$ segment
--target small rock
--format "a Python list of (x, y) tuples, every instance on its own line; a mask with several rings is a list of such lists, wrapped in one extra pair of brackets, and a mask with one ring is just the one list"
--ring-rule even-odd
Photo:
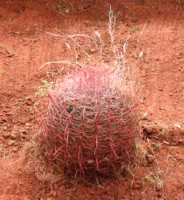
[(141, 189), (143, 184), (142, 183), (141, 181), (135, 181), (133, 184), (133, 189), (138, 190), (140, 190)]
[(158, 192), (162, 191), (162, 190), (164, 186), (164, 184), (162, 180), (160, 180), (156, 185), (156, 191)]
[(179, 123), (175, 123), (174, 126), (175, 127), (181, 129), (181, 125)]
[(4, 129), (2, 130), (6, 130), (5, 131), (9, 128), (6, 126), (2, 128)]
[(159, 110), (165, 110), (165, 108), (161, 106), (160, 105)]
[(13, 153), (16, 153), (18, 151), (18, 147), (13, 147), (12, 150)]
[(15, 145), (16, 141), (14, 140), (9, 140), (8, 143), (9, 146), (11, 146)]
[(33, 101), (31, 97), (26, 97), (26, 102), (24, 103), (28, 106), (29, 106), (33, 105)]
[(10, 138), (13, 140), (15, 140), (17, 137), (16, 132), (15, 134), (14, 132), (10, 134)]
[(6, 139), (11, 135), (7, 134), (7, 132), (4, 132), (2, 136), (3, 136), (4, 139)]
[(18, 137), (17, 136), (15, 132), (9, 132), (7, 131), (3, 133), (3, 137), (6, 139), (10, 138), (10, 139), (14, 140)]
[(179, 139), (178, 144), (179, 145), (183, 145), (184, 143), (184, 139)]
[(148, 113), (147, 112), (143, 113), (143, 114), (141, 118), (141, 120), (148, 120)]
[(149, 126), (145, 127), (143, 127), (143, 132), (144, 136), (148, 138), (152, 136), (150, 135), (154, 135), (156, 131), (155, 131), (153, 127)]
[(0, 124), (3, 124), (7, 122), (7, 119), (3, 118), (0, 120)]
[(26, 139), (28, 134), (26, 130), (22, 130), (20, 135), (22, 139)]
[(28, 127), (32, 125), (29, 123), (24, 124)]
[(146, 161), (147, 159), (148, 164), (152, 164), (154, 162), (155, 158), (153, 155), (149, 154), (146, 155)]

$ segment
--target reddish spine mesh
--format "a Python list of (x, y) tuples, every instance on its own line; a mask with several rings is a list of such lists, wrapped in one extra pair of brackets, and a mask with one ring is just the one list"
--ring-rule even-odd
[(65, 77), (63, 81), (58, 81), (54, 90), (49, 95), (49, 102), (46, 115), (41, 125), (42, 147), (46, 160), (51, 163), (54, 163), (69, 170), (72, 170), (83, 175), (91, 171), (96, 171), (103, 174), (111, 173), (120, 169), (122, 165), (129, 164), (133, 157), (133, 149), (135, 137), (137, 136), (138, 130), (137, 118), (134, 107), (135, 103), (132, 97), (127, 94), (122, 94), (119, 85), (118, 77), (114, 77), (108, 70), (102, 70), (91, 68), (87, 68)]

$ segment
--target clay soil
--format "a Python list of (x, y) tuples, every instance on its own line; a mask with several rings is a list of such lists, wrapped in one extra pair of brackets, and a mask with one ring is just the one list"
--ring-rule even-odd
[[(184, 1), (174, 0), (140, 0), (110, 1), (94, 0), (74, 1), (30, 0), (0, 0), (0, 7), (0, 178), (0, 200), (132, 200), (154, 200), (158, 199), (175, 200), (184, 200)], [(40, 70), (40, 66), (49, 61), (55, 60), (70, 59), (71, 55), (67, 49), (63, 37), (58, 38), (48, 34), (48, 32), (62, 35), (82, 33), (91, 34), (95, 31), (101, 32), (105, 41), (107, 36), (108, 12), (110, 2), (113, 9), (118, 15), (116, 34), (118, 42), (124, 42), (128, 37), (127, 63), (136, 68), (140, 91), (141, 100), (140, 105), (142, 115), (140, 123), (143, 135), (143, 147), (142, 152), (143, 160), (137, 168), (116, 180), (107, 180), (99, 184), (88, 184), (72, 182), (68, 183), (63, 176), (60, 180), (48, 181), (46, 177), (41, 180), (30, 170), (25, 170), (24, 159), (21, 152), (25, 145), (32, 140), (33, 135), (38, 132), (38, 123), (35, 117), (35, 108), (41, 96), (38, 92), (44, 81), (48, 83), (50, 77), (46, 68)], [(71, 70), (67, 68), (62, 73)]]

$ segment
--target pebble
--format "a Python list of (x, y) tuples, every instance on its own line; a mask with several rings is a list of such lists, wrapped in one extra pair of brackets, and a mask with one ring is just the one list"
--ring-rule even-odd
[(11, 146), (15, 145), (16, 141), (14, 140), (9, 140), (8, 143), (9, 146)]
[(138, 190), (140, 190), (141, 189), (143, 185), (141, 181), (135, 181), (133, 184), (133, 189)]
[(27, 135), (27, 131), (25, 130), (21, 130), (21, 134), (20, 135), (22, 139), (26, 139), (28, 134)]
[(153, 155), (149, 154), (146, 155), (146, 161), (147, 159), (148, 164), (152, 164), (154, 162), (155, 158)]
[(18, 151), (18, 147), (17, 146), (12, 148), (12, 152), (16, 153)]
[(11, 138), (10, 139), (14, 140), (18, 137), (17, 136), (15, 132), (10, 133), (12, 132), (5, 132), (4, 131), (3, 136), (5, 139)]
[(16, 132), (12, 132), (10, 135), (10, 137), (13, 141), (14, 140), (17, 138), (17, 133)]
[(148, 120), (148, 113), (147, 112), (143, 113), (143, 114), (141, 118), (143, 120)]
[(31, 97), (27, 97), (26, 100), (26, 105), (29, 106), (33, 105), (33, 101)]
[(7, 130), (7, 129), (6, 125), (3, 129), (3, 130)]

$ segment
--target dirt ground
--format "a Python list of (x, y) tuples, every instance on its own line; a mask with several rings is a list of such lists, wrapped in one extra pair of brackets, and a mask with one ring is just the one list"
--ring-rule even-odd
[[(103, 200), (154, 200), (158, 199), (175, 200), (184, 200), (184, 2), (177, 0), (127, 0), (123, 1), (113, 0), (95, 0), (68, 1), (40, 0), (7, 0), (0, 2), (0, 158), (0, 200)], [(67, 183), (63, 179), (51, 182), (38, 180), (33, 174), (26, 172), (21, 152), (24, 146), (38, 130), (38, 124), (35, 118), (35, 107), (39, 99), (38, 90), (43, 83), (48, 84), (48, 76), (45, 69), (39, 69), (44, 63), (54, 60), (71, 59), (71, 54), (66, 48), (63, 37), (53, 37), (49, 32), (62, 35), (82, 33), (91, 35), (95, 30), (101, 32), (105, 40), (107, 31), (109, 3), (118, 15), (116, 34), (118, 40), (123, 42), (128, 38), (128, 49), (127, 62), (136, 68), (139, 81), (141, 88), (140, 92), (141, 100), (140, 106), (142, 115), (141, 124), (145, 144), (149, 153), (141, 152), (146, 154), (146, 162), (137, 167), (129, 176), (115, 180), (110, 180), (98, 185)]]

